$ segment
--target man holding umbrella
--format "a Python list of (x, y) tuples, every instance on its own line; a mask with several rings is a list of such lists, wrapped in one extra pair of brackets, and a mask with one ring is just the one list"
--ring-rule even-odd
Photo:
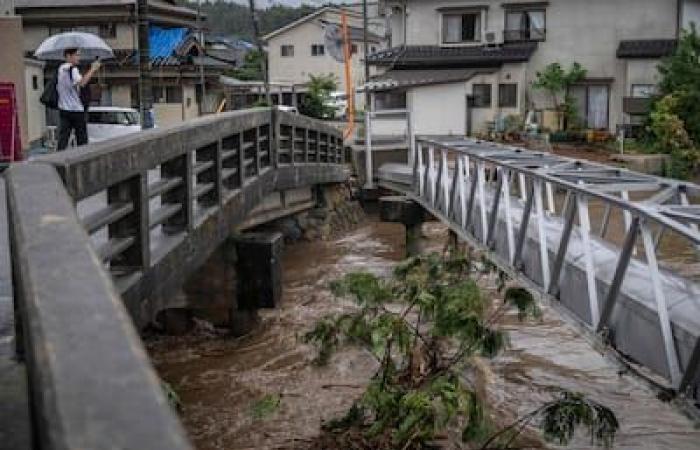
[(58, 107), (60, 115), (58, 146), (58, 151), (63, 150), (67, 147), (71, 132), (75, 132), (77, 146), (88, 144), (87, 127), (87, 120), (85, 110), (85, 106), (81, 100), (80, 90), (86, 87), (93, 75), (99, 70), (101, 65), (99, 61), (95, 60), (86, 74), (82, 76), (77, 66), (80, 60), (80, 49), (73, 48), (64, 50), (65, 61), (58, 69), (56, 89), (58, 96)]
[[(75, 131), (77, 146), (88, 144), (86, 106), (81, 100), (80, 89), (85, 88), (90, 80), (100, 67), (99, 59), (110, 59), (114, 57), (113, 51), (103, 40), (94, 34), (81, 32), (67, 32), (48, 37), (35, 52), (35, 57), (39, 59), (63, 61), (51, 86), (47, 85), (44, 95), (48, 94), (46, 100), (42, 97), (42, 102), (49, 107), (59, 110), (60, 116), (58, 150), (66, 149), (71, 132)], [(77, 66), (81, 60), (93, 61), (88, 72), (81, 76)]]

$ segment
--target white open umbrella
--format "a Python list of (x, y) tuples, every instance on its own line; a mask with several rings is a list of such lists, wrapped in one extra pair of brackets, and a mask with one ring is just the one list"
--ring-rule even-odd
[(80, 32), (67, 32), (52, 36), (43, 41), (36, 51), (34, 55), (37, 59), (46, 60), (63, 60), (65, 49), (76, 48), (80, 50), (81, 60), (108, 59), (115, 58), (112, 49), (98, 36), (90, 33)]

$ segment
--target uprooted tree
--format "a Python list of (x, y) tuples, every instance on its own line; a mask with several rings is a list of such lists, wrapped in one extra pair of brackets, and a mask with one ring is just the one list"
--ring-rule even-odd
[[(516, 287), (506, 288), (506, 276), (487, 260), (473, 261), (464, 255), (452, 253), (446, 257), (435, 254), (410, 259), (398, 266), (391, 280), (384, 280), (368, 273), (351, 273), (332, 285), (332, 289), (337, 296), (352, 298), (358, 307), (353, 312), (324, 318), (304, 337), (306, 342), (314, 343), (318, 351), (315, 362), (321, 365), (327, 364), (335, 351), (345, 345), (356, 345), (364, 348), (377, 360), (378, 368), (366, 390), (343, 417), (325, 423), (319, 448), (392, 449), (439, 448), (439, 442), (448, 428), (459, 426), (464, 441), (483, 449), (510, 449), (529, 425), (539, 425), (546, 439), (564, 445), (571, 440), (577, 427), (586, 426), (594, 445), (611, 446), (618, 424), (615, 415), (608, 409), (575, 393), (561, 391), (547, 404), (501, 429), (495, 427), (482, 400), (464, 374), (477, 356), (494, 358), (505, 345), (508, 337), (498, 329), (498, 320), (515, 307), (521, 320), (540, 314), (536, 302), (527, 290)], [(496, 306), (485, 299), (478, 286), (478, 279), (495, 273), (504, 300)]]

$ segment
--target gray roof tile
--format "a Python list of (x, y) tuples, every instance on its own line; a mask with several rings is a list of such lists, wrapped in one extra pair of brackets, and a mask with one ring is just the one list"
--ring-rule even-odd
[(488, 70), (466, 69), (443, 69), (439, 70), (429, 69), (424, 70), (390, 70), (380, 75), (371, 78), (370, 82), (367, 84), (367, 88), (372, 91), (383, 91), (410, 87), (431, 85), (460, 82), (466, 81), (479, 74), (492, 72)]
[(647, 39), (645, 40), (625, 40), (621, 41), (617, 50), (617, 58), (659, 58), (671, 55), (675, 50), (677, 43), (676, 39)]
[(396, 67), (409, 67), (414, 68), (444, 66), (453, 67), (489, 67), (511, 62), (527, 62), (537, 47), (537, 43), (519, 43), (517, 44), (506, 44), (494, 47), (479, 46), (469, 47), (412, 46), (395, 47), (377, 52), (368, 57), (369, 63), (377, 65), (388, 65)]

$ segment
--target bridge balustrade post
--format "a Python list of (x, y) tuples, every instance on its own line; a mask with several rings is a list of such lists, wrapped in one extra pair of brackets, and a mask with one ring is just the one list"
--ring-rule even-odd
[(221, 171), (221, 141), (220, 139), (213, 143), (195, 151), (196, 165), (194, 169), (197, 173), (196, 178), (197, 184), (206, 185), (211, 185), (211, 189), (200, 194), (199, 200), (203, 205), (210, 206), (218, 204), (222, 196)]
[(189, 231), (193, 226), (193, 185), (192, 181), (193, 167), (191, 156), (190, 154), (184, 154), (162, 164), (160, 170), (161, 174), (161, 178), (170, 180), (179, 179), (180, 184), (161, 195), (161, 202), (164, 206), (169, 205), (180, 205), (180, 211), (167, 220), (163, 224), (163, 232), (167, 234), (174, 234), (185, 231)]
[(317, 130), (313, 130), (309, 133), (312, 137), (311, 144), (312, 142), (313, 156), (313, 162), (317, 165), (320, 161), (321, 154), (320, 147), (320, 132)]
[(223, 205), (224, 201), (224, 190), (223, 167), (223, 138), (218, 139), (214, 156), (214, 166), (213, 170), (215, 175), (215, 194), (218, 201), (219, 205)]
[(244, 133), (242, 129), (238, 136), (239, 138), (238, 152), (239, 172), (240, 187), (242, 190), (245, 185), (247, 175), (246, 170), (245, 138)]
[(291, 125), (290, 130), (291, 133), (290, 138), (290, 164), (294, 166), (295, 164), (296, 166), (296, 158), (297, 148), (296, 139), (297, 127)]
[[(275, 110), (273, 110), (271, 116), (269, 143), (269, 156), (271, 163), (274, 168), (278, 168), (280, 165), (280, 157), (279, 153), (281, 144), (281, 123), (279, 113)], [(292, 159), (291, 163), (294, 164), (294, 138), (295, 134), (294, 127), (292, 127), (291, 155)]]
[(261, 126), (255, 126), (255, 143), (254, 147), (255, 155), (255, 171), (256, 175), (260, 175), (262, 168), (262, 153), (261, 138), (262, 140)]
[(335, 153), (336, 151), (336, 163), (340, 164), (344, 164), (342, 139), (337, 136), (334, 136), (333, 138)]
[(326, 137), (327, 135), (319, 130), (317, 130), (317, 150), (318, 154), (317, 161), (318, 163), (327, 162), (328, 158), (327, 151), (327, 146)]
[(115, 244), (120, 241), (127, 239), (134, 239), (133, 244), (120, 254), (111, 260), (112, 269), (123, 269), (129, 271), (141, 270), (150, 266), (150, 252), (149, 199), (147, 173), (143, 172), (124, 181), (112, 186), (107, 189), (107, 197), (108, 205), (116, 205), (132, 204), (132, 212), (108, 225), (108, 239)]

